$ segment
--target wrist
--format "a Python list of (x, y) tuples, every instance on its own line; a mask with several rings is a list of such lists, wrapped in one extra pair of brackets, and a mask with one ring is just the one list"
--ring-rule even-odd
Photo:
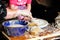
[(26, 9), (26, 10), (30, 12), (30, 9)]

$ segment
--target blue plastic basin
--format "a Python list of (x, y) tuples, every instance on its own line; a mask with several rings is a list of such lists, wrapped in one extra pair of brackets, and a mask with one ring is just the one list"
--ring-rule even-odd
[[(20, 20), (9, 20), (11, 21), (6, 21), (1, 24), (4, 26), (5, 30), (7, 30), (7, 34), (11, 36), (18, 36), (23, 35), (28, 28), (27, 23), (27, 22)], [(17, 25), (15, 24), (22, 25), (24, 26), (22, 27), (17, 27), (19, 26), (13, 27), (8, 27), (11, 25)]]

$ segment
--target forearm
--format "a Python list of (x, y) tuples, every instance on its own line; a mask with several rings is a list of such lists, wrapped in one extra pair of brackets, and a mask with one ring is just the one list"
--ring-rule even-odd
[(31, 4), (27, 4), (27, 10), (30, 11), (31, 11)]

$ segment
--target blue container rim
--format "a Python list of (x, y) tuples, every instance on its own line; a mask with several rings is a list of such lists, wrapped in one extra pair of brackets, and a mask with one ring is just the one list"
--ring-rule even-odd
[[(21, 21), (19, 20), (7, 20), (9, 21), (5, 21), (1, 24), (5, 27), (7, 27), (9, 26), (5, 26), (4, 23), (10, 21), (8, 22), (13, 21)], [(29, 26), (27, 25), (22, 25), (25, 26)]]

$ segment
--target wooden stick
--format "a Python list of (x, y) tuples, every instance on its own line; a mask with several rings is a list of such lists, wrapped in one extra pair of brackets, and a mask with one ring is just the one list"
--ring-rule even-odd
[(2, 34), (10, 40), (12, 40), (5, 34), (2, 30)]

